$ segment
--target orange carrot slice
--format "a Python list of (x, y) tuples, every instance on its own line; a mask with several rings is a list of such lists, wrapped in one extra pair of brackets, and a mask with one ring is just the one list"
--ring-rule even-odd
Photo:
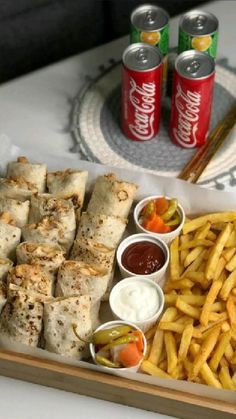
[(138, 340), (139, 341), (135, 342), (138, 349), (138, 351), (142, 353), (144, 349), (144, 345), (142, 333), (138, 330), (137, 330), (132, 333), (132, 334), (136, 336), (137, 338), (138, 336)]
[(148, 230), (153, 232), (158, 233), (162, 232), (163, 229), (165, 225), (163, 219), (162, 221), (161, 217), (156, 214), (152, 214), (152, 216), (146, 219), (143, 224), (144, 228)]
[(156, 212), (158, 215), (162, 215), (168, 210), (169, 206), (169, 201), (164, 197), (160, 197), (155, 200), (155, 204)]
[(136, 343), (129, 343), (120, 351), (119, 356), (119, 362), (125, 367), (130, 367), (135, 366), (139, 363), (142, 358), (142, 353), (139, 352), (137, 347)]

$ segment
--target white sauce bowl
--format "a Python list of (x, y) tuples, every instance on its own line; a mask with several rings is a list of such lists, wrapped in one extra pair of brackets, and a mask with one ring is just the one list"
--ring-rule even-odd
[[(144, 316), (143, 320), (140, 319), (132, 322), (144, 332), (150, 329), (158, 320), (163, 310), (164, 306), (164, 295), (161, 287), (150, 279), (144, 278), (146, 277), (139, 275), (141, 276), (129, 277), (122, 280), (115, 285), (112, 290), (110, 294), (109, 301), (110, 307), (113, 314), (114, 318), (123, 320), (124, 322), (129, 320), (126, 315), (121, 313), (121, 305), (119, 309), (117, 304), (118, 298), (123, 289), (135, 285), (138, 291), (139, 284), (145, 285), (152, 288), (154, 293), (156, 293), (158, 301), (158, 304), (154, 310), (153, 308), (153, 313), (150, 317)], [(137, 312), (140, 304), (140, 308), (145, 311), (145, 304), (151, 303), (151, 298), (150, 301), (141, 300), (145, 298), (145, 294), (140, 296), (140, 303), (137, 300)], [(130, 305), (127, 297), (127, 304), (129, 307), (134, 306), (133, 301), (130, 301)], [(146, 310), (146, 313), (148, 313), (149, 306)]]
[(161, 268), (154, 272), (150, 274), (143, 274), (142, 276), (146, 278), (150, 279), (156, 282), (160, 282), (164, 277), (169, 264), (169, 249), (165, 242), (158, 238), (153, 235), (145, 233), (140, 234), (136, 234), (129, 236), (121, 242), (118, 247), (116, 255), (117, 261), (120, 271), (122, 278), (126, 278), (130, 276), (140, 276), (140, 274), (136, 274), (126, 269), (122, 263), (122, 255), (126, 248), (131, 244), (144, 241), (148, 241), (157, 245), (163, 250), (165, 258), (165, 263)]
[[(163, 195), (154, 195), (145, 198), (138, 203), (135, 207), (133, 217), (134, 215), (134, 220), (136, 228), (137, 233), (145, 233), (150, 234), (162, 240), (166, 243), (168, 244), (177, 237), (180, 233), (182, 229), (185, 222), (185, 214), (184, 210), (180, 204), (178, 202), (177, 211), (181, 219), (179, 226), (174, 230), (168, 233), (157, 233), (147, 230), (140, 224), (139, 219), (140, 214), (143, 208), (147, 205), (149, 201), (159, 198), (163, 197)], [(172, 198), (165, 196), (166, 199), (170, 200)]]

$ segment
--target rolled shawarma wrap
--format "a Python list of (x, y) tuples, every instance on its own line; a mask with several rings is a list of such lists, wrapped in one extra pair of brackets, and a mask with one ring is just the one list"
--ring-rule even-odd
[(137, 185), (133, 183), (117, 180), (116, 176), (112, 173), (103, 176), (99, 176), (96, 180), (92, 195), (87, 208), (87, 212), (94, 214), (105, 214), (125, 218), (127, 218), (137, 190)]
[(30, 208), (29, 223), (37, 223), (41, 221), (45, 216), (53, 218), (61, 223), (63, 227), (66, 231), (72, 231), (75, 235), (76, 226), (75, 213), (73, 205), (71, 202), (64, 199), (55, 197), (50, 194), (36, 194), (31, 197)]
[(65, 231), (62, 224), (56, 220), (52, 217), (45, 217), (39, 222), (25, 225), (22, 229), (22, 236), (24, 241), (34, 242), (39, 243), (46, 243), (57, 244), (64, 250), (68, 253), (73, 243), (75, 231)]
[(49, 274), (54, 278), (56, 278), (57, 272), (60, 266), (65, 259), (65, 252), (57, 245), (42, 243), (24, 242), (19, 244), (16, 250), (17, 264), (36, 264), (42, 267), (45, 272)]
[(119, 217), (102, 214), (94, 214), (86, 212), (83, 212), (81, 216), (80, 222), (77, 234), (77, 238), (78, 240), (86, 238), (102, 244), (108, 247), (113, 248), (117, 247), (122, 237), (126, 227), (127, 220)]
[(29, 200), (24, 201), (20, 201), (15, 199), (4, 197), (0, 197), (0, 213), (3, 212), (8, 212), (12, 217), (15, 221), (17, 227), (22, 228), (28, 222), (29, 210), (30, 203)]
[(93, 330), (99, 325), (99, 311), (101, 299), (105, 294), (108, 285), (109, 275), (108, 271), (99, 267), (100, 266), (77, 261), (70, 260), (63, 262), (58, 271), (55, 295), (59, 297), (68, 297), (82, 295), (89, 295), (91, 298), (91, 315)]
[(0, 335), (13, 341), (35, 347), (38, 345), (39, 340), (42, 327), (43, 305), (42, 301), (24, 290), (14, 286), (11, 286), (8, 291), (8, 298), (0, 316)]
[(7, 291), (6, 278), (9, 270), (12, 268), (13, 264), (13, 263), (10, 259), (6, 258), (0, 258), (0, 314), (7, 300)]
[(7, 258), (0, 258), (0, 283), (4, 281), (5, 281), (6, 278), (9, 270), (12, 268), (13, 264), (12, 260), (11, 260)]
[(69, 200), (73, 203), (76, 214), (77, 219), (79, 219), (84, 200), (85, 190), (88, 175), (88, 171), (83, 171), (67, 169), (68, 170), (62, 171), (53, 172), (47, 174), (47, 186), (50, 193), (58, 197), (63, 198)]
[(20, 241), (21, 235), (21, 229), (17, 227), (14, 225), (15, 223), (10, 214), (6, 212), (4, 212), (0, 214), (0, 257), (3, 258), (8, 258), (12, 260), (16, 260), (15, 259), (16, 248)]
[(7, 177), (14, 179), (22, 178), (29, 182), (33, 184), (40, 193), (44, 192), (46, 188), (46, 178), (47, 168), (46, 164), (42, 164), (30, 163), (26, 157), (22, 156), (23, 157), (18, 157), (17, 161), (9, 163), (7, 167)]
[(7, 300), (7, 290), (6, 279), (9, 269), (13, 266), (13, 262), (9, 259), (5, 258), (0, 258), (0, 314)]
[(37, 192), (37, 189), (34, 184), (25, 180), (24, 178), (20, 177), (16, 178), (18, 179), (6, 178), (0, 178), (0, 194), (1, 198), (11, 198), (16, 200), (23, 201), (29, 200), (32, 195), (33, 194)]
[(87, 344), (77, 338), (73, 330), (73, 324), (79, 336), (86, 341), (90, 338), (92, 332), (92, 328), (90, 312), (91, 307), (90, 298), (87, 294), (83, 296), (79, 296), (66, 298), (58, 298), (51, 302), (46, 302), (44, 306), (44, 314), (43, 318), (44, 322), (44, 329), (45, 349), (51, 352), (78, 359), (81, 359), (88, 346)]
[(89, 239), (81, 239), (79, 240), (75, 240), (71, 253), (70, 259), (79, 261), (90, 264), (94, 264), (100, 266), (100, 268), (108, 270), (110, 273), (113, 269), (116, 248), (110, 248), (102, 244)]
[(7, 300), (7, 288), (6, 284), (2, 281), (0, 281), (0, 314), (2, 311), (3, 307), (4, 307)]
[(114, 275), (115, 261), (115, 256), (116, 248), (110, 248), (100, 243), (95, 242), (89, 239), (81, 239), (79, 240), (75, 240), (71, 253), (70, 259), (75, 260), (89, 264), (98, 265), (102, 269), (107, 270), (108, 274), (108, 278), (107, 287), (106, 293), (103, 299), (107, 299), (110, 288), (111, 290)]
[(35, 264), (29, 265), (31, 264), (22, 264), (16, 266), (9, 271), (7, 278), (7, 282), (8, 288), (12, 284), (25, 290), (29, 292), (37, 294), (41, 294), (45, 296), (52, 296), (52, 294), (54, 289), (54, 285), (50, 275), (47, 274), (40, 265)]

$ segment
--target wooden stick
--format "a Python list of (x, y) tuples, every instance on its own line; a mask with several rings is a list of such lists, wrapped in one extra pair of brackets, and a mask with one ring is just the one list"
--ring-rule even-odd
[(205, 145), (198, 150), (190, 161), (183, 169), (178, 176), (179, 179), (182, 179), (192, 183), (196, 183), (196, 182), (212, 158), (214, 157), (218, 150), (224, 143), (227, 139), (228, 135), (234, 126), (236, 122), (236, 104), (227, 114), (224, 119), (220, 122), (210, 135)]

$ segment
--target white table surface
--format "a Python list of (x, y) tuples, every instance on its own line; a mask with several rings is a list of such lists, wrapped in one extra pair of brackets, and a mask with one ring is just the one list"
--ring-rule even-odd
[[(73, 144), (68, 128), (68, 123), (71, 106), (71, 101), (83, 84), (85, 76), (96, 74), (98, 66), (108, 62), (109, 58), (120, 59), (122, 52), (128, 43), (128, 37), (124, 37), (116, 41), (78, 55), (0, 86), (0, 134), (5, 133), (17, 145), (24, 148), (30, 148), (55, 155), (77, 159), (77, 156), (69, 151)], [(0, 377), (0, 419), (51, 419), (55, 417), (59, 419), (71, 419), (89, 417), (116, 419), (147, 418), (164, 419), (166, 416), (119, 405), (40, 386), (2, 377)], [(201, 8), (213, 12), (220, 20), (220, 31), (218, 53), (218, 58), (228, 58), (228, 64), (236, 68), (235, 39), (235, 32), (236, 0), (231, 0), (212, 2)], [(171, 22), (171, 47), (177, 44), (178, 18), (173, 18)]]

